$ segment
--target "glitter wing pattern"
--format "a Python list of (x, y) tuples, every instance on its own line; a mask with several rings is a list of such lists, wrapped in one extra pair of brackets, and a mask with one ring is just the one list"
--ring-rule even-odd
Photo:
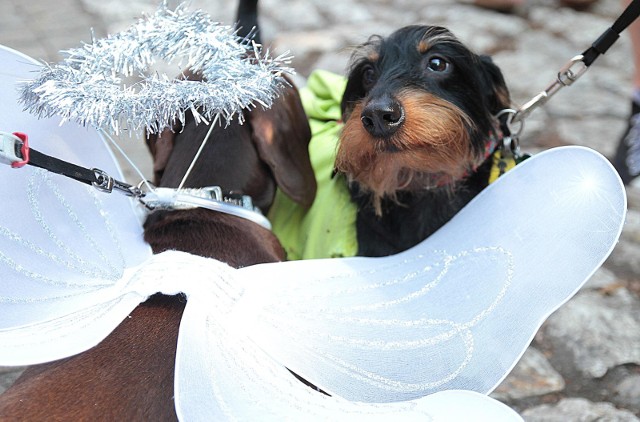
[[(104, 194), (87, 185), (29, 166), (19, 169), (0, 165), (0, 274), (0, 332), (3, 360), (7, 364), (29, 364), (68, 356), (72, 345), (76, 354), (97, 344), (141, 301), (140, 297), (122, 298), (119, 288), (114, 287), (123, 276), (125, 269), (143, 263), (151, 254), (150, 247), (143, 242), (141, 224), (129, 198), (115, 194)], [(35, 61), (15, 51), (0, 46), (0, 91), (2, 95), (0, 131), (21, 131), (29, 134), (31, 146), (43, 152), (89, 168), (97, 167), (122, 180), (121, 174), (112, 155), (96, 131), (73, 125), (58, 126), (59, 119), (39, 119), (21, 111), (18, 100), (17, 84), (37, 73), (41, 68)], [(37, 335), (10, 339), (9, 327), (32, 325)], [(76, 329), (86, 332), (64, 345), (56, 329), (63, 329), (67, 336)]]
[[(201, 421), (210, 420), (304, 420), (429, 421), (522, 421), (520, 417), (505, 405), (482, 394), (466, 391), (444, 391), (414, 400), (391, 403), (369, 403), (353, 401), (334, 395), (330, 397), (304, 385), (289, 372), (283, 364), (266, 353), (259, 342), (254, 340), (244, 327), (238, 327), (238, 322), (243, 317), (236, 312), (243, 310), (232, 305), (228, 312), (222, 312), (214, 317), (209, 311), (211, 302), (201, 299), (207, 296), (199, 295), (197, 299), (189, 300), (181, 325), (176, 370), (176, 409), (180, 419)], [(237, 283), (226, 287), (239, 293)], [(278, 338), (282, 338), (286, 333), (279, 333)]]
[[(157, 291), (167, 294), (185, 293), (188, 299), (179, 332), (175, 384), (176, 409), (182, 421), (237, 419), (285, 420), (311, 418), (327, 420), (401, 418), (431, 420), (521, 420), (511, 409), (486, 396), (514, 366), (544, 319), (576, 292), (609, 255), (620, 234), (626, 211), (625, 191), (614, 169), (602, 155), (582, 147), (563, 147), (541, 153), (523, 163), (485, 190), (440, 231), (407, 252), (384, 258), (354, 258), (263, 264), (236, 270), (218, 261), (174, 251), (153, 255), (143, 241), (140, 219), (128, 198), (99, 192), (79, 183), (35, 169), (0, 167), (0, 193), (4, 196), (0, 224), (0, 365), (19, 365), (44, 362), (80, 353), (103, 339), (138, 304)], [(49, 119), (38, 120), (20, 112), (14, 85), (38, 67), (29, 58), (7, 49), (0, 49), (2, 63), (0, 130), (27, 132), (37, 149), (84, 166), (95, 166), (119, 176), (113, 158), (95, 132), (70, 124), (61, 126)], [(322, 395), (294, 379), (290, 370), (332, 395)]]
[[(273, 359), (326, 392), (353, 402), (408, 402), (444, 390), (468, 390), (488, 394), (512, 370), (545, 318), (573, 295), (610, 254), (620, 234), (626, 211), (625, 190), (610, 163), (595, 151), (581, 147), (564, 147), (543, 152), (522, 164), (484, 191), (438, 232), (409, 251), (390, 257), (300, 261), (252, 266), (238, 271), (236, 286), (242, 286), (238, 301), (228, 312), (226, 327), (234, 336), (264, 351)], [(183, 338), (177, 364), (177, 386), (194, 376), (192, 371), (181, 372), (181, 368), (189, 366), (190, 354), (220, 349), (213, 324)], [(234, 396), (212, 376), (210, 390), (199, 390), (203, 396), (216, 397), (216, 401), (234, 403)], [(236, 371), (235, 384), (244, 376), (247, 391), (258, 377), (249, 369)], [(197, 319), (185, 318), (182, 324), (186, 327)], [(177, 388), (178, 404), (183, 389)], [(205, 303), (196, 302), (192, 305), (206, 307)]]

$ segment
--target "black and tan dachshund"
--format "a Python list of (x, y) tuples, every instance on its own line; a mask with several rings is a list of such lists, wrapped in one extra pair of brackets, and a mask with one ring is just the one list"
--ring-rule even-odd
[(414, 25), (399, 29), (386, 38), (373, 37), (354, 53), (342, 102), (344, 127), (340, 137), (336, 163), (337, 170), (347, 176), (351, 196), (358, 206), (356, 224), (359, 256), (383, 256), (403, 251), (425, 239), (449, 220), (488, 184), (492, 153), (500, 137), (500, 130), (495, 115), (510, 105), (509, 93), (500, 70), (488, 56), (475, 55), (444, 27)]

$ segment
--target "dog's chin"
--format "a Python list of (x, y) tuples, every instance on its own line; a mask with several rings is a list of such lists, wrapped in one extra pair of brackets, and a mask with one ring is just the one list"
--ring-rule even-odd
[(382, 153), (368, 158), (363, 155), (359, 157), (363, 160), (363, 165), (353, 166), (353, 156), (345, 163), (343, 159), (336, 160), (336, 169), (345, 174), (349, 182), (356, 182), (363, 193), (371, 194), (371, 203), (377, 215), (382, 215), (382, 202), (384, 198), (400, 205), (397, 199), (398, 193), (403, 192), (416, 192), (416, 193), (441, 189), (450, 192), (454, 187), (457, 181), (463, 179), (468, 172), (468, 168), (463, 166), (456, 169), (456, 173), (450, 173), (451, 169), (422, 169), (418, 170), (406, 167), (401, 153)]
[(450, 103), (428, 94), (414, 95), (400, 97), (406, 112), (406, 119), (401, 128), (388, 139), (375, 138), (364, 128), (359, 118), (363, 104), (356, 104), (342, 131), (336, 158), (336, 169), (346, 175), (349, 181), (358, 183), (361, 190), (370, 193), (376, 214), (382, 214), (381, 203), (386, 198), (395, 201), (398, 193), (405, 191), (422, 191), (443, 188), (448, 189), (467, 174), (477, 164), (478, 158), (471, 147), (469, 131), (472, 126), (469, 122), (469, 118), (459, 109)]

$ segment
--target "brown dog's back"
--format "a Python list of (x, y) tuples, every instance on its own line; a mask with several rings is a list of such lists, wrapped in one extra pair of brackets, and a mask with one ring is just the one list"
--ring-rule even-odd
[[(28, 368), (12, 387), (0, 396), (0, 421), (134, 420), (164, 421), (177, 419), (173, 399), (174, 367), (178, 329), (185, 302), (184, 297), (155, 295), (137, 308), (100, 344), (84, 353), (62, 360)], [(259, 109), (245, 116), (247, 121), (241, 126), (235, 121), (229, 128), (217, 127), (187, 184), (193, 187), (216, 185), (236, 193), (251, 195), (266, 214), (277, 186), (305, 207), (312, 203), (315, 193), (315, 181), (307, 153), (310, 131), (296, 89), (291, 87), (277, 99), (271, 110)], [(204, 209), (159, 212), (151, 214), (145, 225), (145, 238), (156, 253), (166, 250), (179, 250), (217, 259), (236, 267), (283, 260), (285, 256), (281, 245), (270, 231), (249, 220)], [(207, 128), (189, 124), (169, 136), (160, 144), (157, 138), (150, 138), (156, 173), (163, 184), (175, 185), (190, 162)]]

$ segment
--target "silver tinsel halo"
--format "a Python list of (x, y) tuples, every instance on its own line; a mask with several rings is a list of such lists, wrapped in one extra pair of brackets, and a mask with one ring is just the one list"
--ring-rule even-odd
[[(292, 73), (292, 69), (286, 66), (291, 58), (286, 55), (273, 58), (250, 40), (237, 36), (233, 28), (215, 23), (203, 11), (187, 12), (184, 4), (171, 11), (164, 4), (152, 15), (143, 17), (127, 30), (63, 52), (68, 56), (57, 65), (45, 64), (38, 78), (21, 86), (21, 98), (26, 110), (41, 117), (61, 116), (64, 121), (72, 121), (117, 133), (123, 129), (135, 130), (143, 128), (154, 134), (178, 121), (184, 122), (186, 110), (191, 110), (197, 121), (211, 121), (218, 114), (228, 121), (236, 117), (242, 119), (241, 109), (255, 107), (256, 103), (268, 108), (285, 82), (281, 73)], [(169, 63), (187, 61), (185, 67), (195, 73), (201, 73), (205, 81), (180, 80), (161, 74), (148, 75), (149, 68), (158, 58)], [(123, 88), (123, 77), (140, 76), (142, 81)]]

